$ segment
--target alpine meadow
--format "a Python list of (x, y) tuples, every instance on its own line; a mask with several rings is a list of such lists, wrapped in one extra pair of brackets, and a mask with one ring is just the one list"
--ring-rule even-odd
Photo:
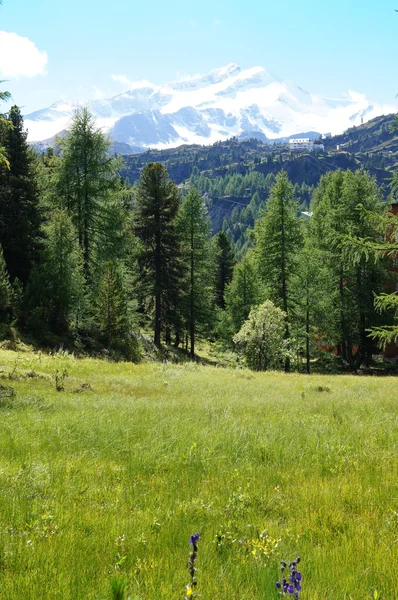
[[(371, 17), (365, 5), (358, 11), (338, 0), (331, 15), (313, 0), (284, 7), (256, 0), (213, 7), (207, 0), (196, 6), (130, 5), (118, 0), (110, 7), (90, 1), (61, 6), (0, 2), (0, 142), (0, 598), (7, 600), (268, 600), (284, 597), (299, 600), (398, 600), (398, 105), (389, 86), (398, 22), (383, 6)], [(266, 56), (271, 68), (286, 70), (285, 81), (257, 64)], [(352, 56), (361, 56), (370, 79), (355, 67)], [(228, 54), (242, 61), (218, 68)], [(313, 92), (291, 82), (293, 71)]]

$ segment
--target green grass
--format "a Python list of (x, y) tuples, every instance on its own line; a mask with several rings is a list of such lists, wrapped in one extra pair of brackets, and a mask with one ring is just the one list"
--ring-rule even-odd
[[(126, 598), (155, 600), (184, 598), (190, 534), (199, 531), (198, 590), (203, 600), (249, 600), (277, 598), (278, 560), (302, 556), (303, 600), (366, 600), (372, 588), (385, 600), (398, 599), (398, 380), (391, 378), (265, 374), (193, 365), (132, 364), (4, 351), (0, 352), (0, 385), (13, 387), (16, 393), (12, 399), (0, 391), (0, 597), (5, 599), (80, 600), (111, 597), (111, 581), (116, 577), (126, 579)], [(63, 391), (55, 391), (54, 373), (68, 372)], [(281, 540), (276, 548), (270, 540)]]

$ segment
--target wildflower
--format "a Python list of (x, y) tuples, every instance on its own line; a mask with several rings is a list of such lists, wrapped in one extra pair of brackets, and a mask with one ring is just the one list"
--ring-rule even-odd
[[(276, 586), (282, 595), (294, 595), (295, 600), (299, 600), (299, 593), (302, 589), (301, 585), (302, 577), (301, 573), (296, 570), (297, 565), (300, 561), (300, 556), (293, 561), (289, 564), (290, 571), (289, 578), (288, 576), (289, 581), (283, 576), (281, 581), (276, 582)], [(283, 575), (287, 565), (286, 561), (281, 561), (281, 571)]]
[(196, 533), (192, 535), (190, 539), (190, 545), (195, 546), (196, 546), (198, 541), (199, 541), (200, 535), (197, 533)]
[(197, 532), (191, 536), (189, 542), (192, 547), (192, 551), (189, 556), (188, 563), (188, 570), (191, 578), (191, 582), (186, 588), (186, 595), (185, 600), (192, 600), (195, 595), (194, 591), (197, 584), (196, 575), (195, 577), (196, 569), (195, 562), (197, 557), (198, 547), (198, 543), (200, 536)]

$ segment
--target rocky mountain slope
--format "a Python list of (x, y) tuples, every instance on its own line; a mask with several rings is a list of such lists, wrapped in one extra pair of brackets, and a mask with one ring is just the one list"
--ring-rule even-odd
[(30, 141), (47, 140), (68, 127), (74, 111), (85, 103), (95, 117), (99, 126), (110, 135), (113, 141), (123, 144), (125, 153), (142, 151), (149, 148), (165, 149), (185, 144), (210, 144), (236, 136), (242, 139), (255, 137), (263, 142), (280, 140), (293, 135), (317, 136), (321, 133), (339, 133), (352, 126), (384, 113), (393, 112), (398, 105), (382, 106), (372, 104), (364, 95), (352, 92), (338, 98), (329, 98), (307, 92), (300, 87), (273, 77), (264, 67), (255, 67), (243, 70), (237, 65), (231, 64), (207, 74), (159, 86), (146, 82), (134, 83), (129, 90), (112, 98), (83, 102), (57, 102), (48, 108), (26, 115), (25, 122), (28, 128)]

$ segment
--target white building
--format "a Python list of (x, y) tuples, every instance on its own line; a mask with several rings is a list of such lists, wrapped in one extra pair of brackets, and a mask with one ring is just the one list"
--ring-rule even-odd
[(289, 140), (289, 150), (293, 152), (296, 151), (300, 151), (304, 150), (312, 152), (323, 151), (324, 149), (324, 145), (321, 141), (315, 140), (308, 138), (293, 138)]

